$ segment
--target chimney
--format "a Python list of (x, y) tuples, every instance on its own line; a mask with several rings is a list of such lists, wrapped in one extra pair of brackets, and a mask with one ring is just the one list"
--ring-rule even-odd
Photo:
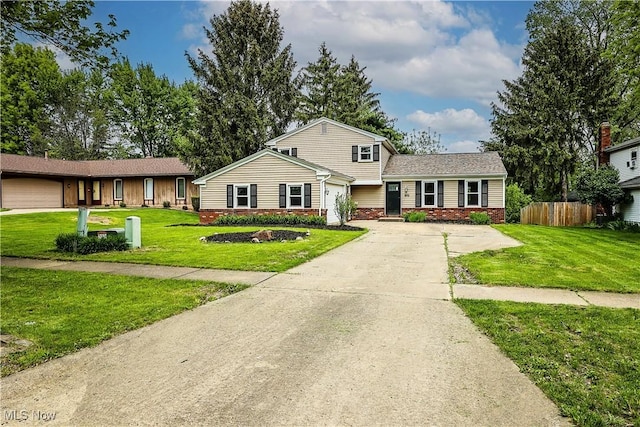
[(605, 149), (611, 146), (611, 134), (610, 125), (607, 121), (600, 124), (600, 138), (598, 150), (598, 166), (603, 166), (609, 164), (609, 154), (605, 152)]

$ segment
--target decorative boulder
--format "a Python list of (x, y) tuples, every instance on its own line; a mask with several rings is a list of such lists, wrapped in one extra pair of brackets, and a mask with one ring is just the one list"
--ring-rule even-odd
[(251, 235), (252, 238), (255, 238), (261, 241), (269, 241), (273, 239), (273, 234), (271, 230), (261, 230)]
[(254, 237), (253, 237), (251, 241), (253, 243), (260, 243), (260, 240), (258, 238)]
[(297, 238), (296, 236), (296, 241), (300, 241), (304, 240), (303, 237), (299, 236)]

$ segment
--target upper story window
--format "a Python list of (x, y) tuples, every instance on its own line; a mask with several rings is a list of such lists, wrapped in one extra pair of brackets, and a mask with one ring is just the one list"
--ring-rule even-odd
[(358, 148), (358, 161), (361, 162), (372, 162), (373, 160), (373, 145), (359, 145)]
[(123, 183), (122, 179), (116, 179), (114, 180), (113, 189), (113, 199), (116, 200), (123, 200)]
[(427, 207), (436, 205), (436, 181), (423, 181), (423, 206)]
[(480, 206), (480, 181), (466, 181), (466, 196), (467, 206)]
[(282, 148), (274, 147), (273, 150), (281, 153), (287, 155), (294, 157), (297, 157), (297, 148)]

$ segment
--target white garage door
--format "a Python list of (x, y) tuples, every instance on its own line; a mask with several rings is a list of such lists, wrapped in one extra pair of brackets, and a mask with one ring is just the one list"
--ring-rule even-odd
[(326, 183), (326, 190), (328, 190), (328, 194), (326, 196), (327, 218), (327, 224), (339, 224), (339, 218), (334, 209), (335, 205), (335, 199), (338, 194), (344, 194), (345, 190), (344, 186), (334, 184)]
[(63, 187), (61, 182), (43, 179), (31, 178), (8, 178), (2, 180), (2, 208), (44, 208), (63, 207)]

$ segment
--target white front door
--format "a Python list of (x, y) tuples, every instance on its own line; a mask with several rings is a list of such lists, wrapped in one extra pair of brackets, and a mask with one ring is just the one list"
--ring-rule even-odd
[(339, 224), (339, 217), (335, 211), (335, 199), (338, 194), (344, 194), (346, 191), (345, 187), (340, 185), (325, 183), (326, 203), (325, 205), (327, 210), (327, 224)]

